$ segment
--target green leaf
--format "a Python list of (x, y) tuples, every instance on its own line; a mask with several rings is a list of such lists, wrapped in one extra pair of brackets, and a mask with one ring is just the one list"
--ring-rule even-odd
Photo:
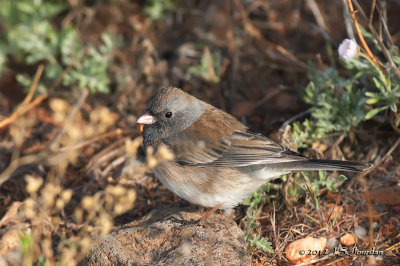
[(384, 107), (376, 108), (368, 112), (365, 117), (366, 119), (370, 119), (380, 112), (387, 109), (388, 107), (386, 106), (382, 106)]
[(274, 253), (274, 251), (270, 242), (268, 238), (261, 238), (260, 235), (257, 235), (250, 241), (250, 245), (265, 252)]
[(342, 182), (348, 179), (345, 175), (340, 174), (337, 178), (337, 180), (338, 182)]
[(379, 79), (375, 77), (372, 77), (374, 83), (376, 87), (377, 88), (384, 94), (386, 93), (386, 89), (384, 83)]
[(366, 103), (372, 105), (377, 103), (380, 99), (378, 98), (371, 98), (367, 100)]
[(171, 9), (175, 6), (175, 1), (171, 0), (149, 0), (151, 1), (146, 1), (146, 5), (144, 9), (145, 13), (150, 19), (151, 20), (158, 20), (164, 18), (166, 12)]
[(336, 180), (332, 178), (328, 178), (326, 183), (326, 187), (331, 191), (336, 193), (337, 192), (338, 192), (337, 188), (334, 185)]
[(318, 170), (320, 180), (323, 181), (325, 181), (327, 178), (326, 172), (321, 170), (319, 172)]
[(390, 105), (391, 110), (396, 113), (397, 111), (397, 105), (398, 104), (394, 103)]
[(398, 65), (400, 65), (400, 57), (398, 56), (396, 56), (392, 55), (391, 57), (394, 62)]

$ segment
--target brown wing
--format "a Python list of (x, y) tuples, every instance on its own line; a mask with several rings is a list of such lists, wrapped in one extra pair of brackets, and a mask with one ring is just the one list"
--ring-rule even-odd
[(307, 160), (307, 158), (299, 154), (289, 150), (277, 143), (261, 135), (251, 132), (235, 131), (230, 138), (231, 144), (230, 148), (221, 154), (221, 156), (210, 164), (214, 166), (227, 167), (239, 167), (253, 165), (264, 165)]
[(247, 130), (246, 127), (232, 116), (213, 107), (209, 106), (201, 117), (189, 127), (176, 135), (165, 140), (164, 141), (174, 153), (176, 158), (176, 161), (183, 164), (198, 165), (206, 164), (214, 162), (230, 149), (231, 145), (230, 139), (233, 133), (237, 130)]
[(176, 157), (176, 161), (183, 164), (202, 166), (231, 167), (238, 167), (251, 165), (276, 163), (305, 160), (308, 158), (286, 149), (277, 143), (261, 135), (249, 132), (245, 126), (229, 114), (220, 111), (213, 107), (207, 110), (200, 119), (182, 132), (173, 137), (170, 137), (166, 143), (173, 151)]

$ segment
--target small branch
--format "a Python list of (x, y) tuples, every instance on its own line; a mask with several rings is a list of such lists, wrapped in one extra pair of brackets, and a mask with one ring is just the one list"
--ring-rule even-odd
[(373, 171), (387, 159), (396, 149), (400, 144), (400, 138), (398, 138), (394, 145), (393, 145), (391, 149), (388, 150), (388, 151), (382, 159), (381, 159), (369, 169), (366, 171), (360, 174), (359, 176), (365, 176), (371, 172)]
[(44, 69), (44, 65), (42, 63), (38, 68), (33, 81), (30, 88), (29, 92), (24, 100), (21, 105), (22, 106), (28, 105), (27, 104), (31, 101), (36, 90), (38, 85), (39, 81)]
[(348, 5), (351, 16), (353, 20), (356, 31), (359, 38), (364, 49), (373, 62), (378, 66), (385, 75), (386, 77), (387, 73), (384, 68), (383, 70), (381, 65), (372, 53), (367, 44), (362, 34), (358, 24), (354, 9), (352, 4), (352, 0), (347, 0)]
[(23, 101), (10, 116), (0, 121), (0, 129), (8, 125), (13, 122), (16, 118), (25, 113), (34, 107), (39, 104), (46, 98), (47, 98), (48, 94), (44, 94), (40, 96), (37, 98), (32, 102), (31, 101), (36, 90), (39, 81), (44, 69), (44, 65), (40, 65), (38, 68), (31, 86), (29, 92)]
[(376, 0), (373, 0), (372, 2), (370, 14), (369, 18), (369, 22), (368, 24), (370, 28), (372, 25), (373, 15), (375, 8), (376, 4)]
[(124, 134), (129, 134), (127, 133), (134, 134), (138, 134), (138, 132), (135, 132), (123, 131), (119, 128), (115, 130), (114, 131), (105, 133), (101, 135), (96, 136), (90, 139), (79, 143), (73, 146), (63, 147), (59, 150), (62, 152), (66, 151), (66, 150), (70, 151), (73, 150), (80, 149), (91, 144), (100, 140), (115, 136), (121, 136)]
[(50, 156), (49, 152), (50, 151), (47, 150), (43, 151), (38, 154), (28, 155), (18, 158), (14, 159), (10, 164), (0, 175), (0, 186), (9, 179), (14, 171), (18, 168), (23, 165), (36, 163), (41, 161)]
[(271, 42), (265, 39), (262, 34), (252, 23), (248, 17), (248, 15), (245, 9), (242, 4), (240, 0), (235, 0), (234, 2), (238, 9), (240, 17), (241, 17), (245, 31), (251, 36), (262, 43), (263, 45), (271, 47), (275, 50), (278, 51), (281, 55), (286, 57), (290, 60), (296, 63), (297, 65), (303, 69), (307, 70), (307, 65), (303, 62), (298, 59), (289, 51), (282, 46)]
[(45, 93), (36, 98), (34, 101), (29, 104), (28, 104), (25, 106), (21, 106), (21, 108), (17, 108), (17, 109), (13, 114), (1, 121), (0, 122), (0, 129), (8, 125), (13, 122), (16, 118), (25, 113), (36, 106), (41, 105), (39, 104), (49, 96), (47, 95), (49, 94)]
[(328, 27), (326, 25), (325, 21), (319, 8), (315, 0), (306, 0), (306, 2), (310, 8), (315, 18), (317, 23), (322, 30), (326, 33), (328, 31)]
[(86, 99), (89, 94), (89, 93), (88, 89), (84, 89), (82, 92), (80, 97), (78, 101), (74, 106), (66, 121), (64, 121), (64, 125), (60, 131), (57, 135), (54, 140), (50, 145), (51, 148), (56, 147), (57, 147), (62, 136), (65, 132), (67, 127), (71, 124), (78, 111)]
[(64, 77), (72, 68), (75, 64), (77, 62), (72, 62), (58, 77), (53, 83), (48, 90), (50, 93), (60, 84)]
[(346, 32), (350, 39), (355, 39), (354, 31), (353, 29), (348, 6), (347, 4), (347, 0), (342, 0), (343, 6), (343, 16), (345, 24)]
[[(18, 168), (23, 165), (41, 162), (47, 158), (51, 158), (58, 155), (61, 151), (58, 150), (55, 154), (47, 147), (44, 150), (37, 154), (31, 154), (21, 157), (13, 159), (9, 166), (0, 174), (0, 186), (9, 179), (14, 171)], [(84, 90), (78, 102), (75, 106), (68, 118), (66, 123), (62, 130), (60, 131), (55, 140), (49, 147), (52, 145), (57, 144), (60, 139), (62, 134), (65, 130), (65, 126), (69, 124), (72, 120), (81, 105), (82, 105), (88, 94), (88, 90)], [(48, 97), (48, 94), (38, 96), (32, 103), (28, 104), (14, 113), (8, 118), (12, 121), (11, 119), (15, 119), (17, 116), (22, 114), (41, 103), (44, 99)]]
[(387, 5), (386, 1), (384, 2), (381, 1), (383, 0), (378, 0), (378, 3), (377, 8), (379, 11), (380, 17), (380, 21), (382, 22), (384, 33), (386, 37), (390, 43), (390, 49), (391, 49), (393, 45), (393, 41), (390, 34), (389, 30), (387, 26), (387, 20), (388, 22), (387, 15)]
[(382, 159), (381, 159), (374, 165), (369, 169), (367, 171), (360, 174), (357, 177), (361, 182), (365, 189), (365, 198), (367, 205), (368, 212), (369, 226), (369, 244), (370, 248), (373, 248), (374, 244), (373, 239), (373, 230), (374, 232), (373, 223), (374, 210), (372, 205), (369, 191), (368, 184), (365, 178), (366, 175), (374, 170), (388, 158), (397, 148), (400, 144), (400, 138), (398, 138), (394, 145), (389, 150)]
[[(389, 63), (391, 68), (395, 74), (396, 76), (400, 78), (400, 71), (392, 59), (388, 51), (384, 45), (379, 35), (376, 31), (372, 25), (369, 28), (372, 34), (376, 40), (382, 51), (385, 57), (385, 58)], [(357, 1), (358, 0), (353, 0), (358, 10), (365, 21), (368, 21), (368, 19), (364, 12), (363, 12), (361, 7)], [(347, 0), (348, 2), (352, 0)], [(354, 17), (356, 16), (353, 13)], [(389, 32), (386, 34), (389, 35)]]
[(32, 83), (30, 90), (28, 94), (21, 105), (8, 117), (0, 121), (0, 129), (10, 124), (17, 118), (25, 113), (31, 109), (41, 104), (43, 100), (48, 99), (49, 93), (53, 91), (60, 83), (65, 74), (69, 72), (72, 68), (74, 64), (72, 64), (66, 68), (57, 79), (51, 86), (48, 91), (48, 93), (43, 94), (39, 96), (34, 100), (30, 103), (34, 93), (36, 90), (39, 79), (44, 69), (43, 65), (40, 65), (37, 71), (33, 82)]
[(310, 114), (311, 113), (310, 109), (308, 109), (306, 110), (301, 112), (297, 114), (285, 121), (279, 129), (278, 131), (280, 135), (282, 135), (286, 127), (298, 119)]

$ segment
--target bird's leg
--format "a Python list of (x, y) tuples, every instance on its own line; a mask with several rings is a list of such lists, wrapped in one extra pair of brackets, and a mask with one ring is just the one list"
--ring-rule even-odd
[(203, 216), (199, 218), (196, 222), (199, 222), (205, 220), (210, 216), (218, 209), (223, 205), (221, 204), (219, 204), (215, 206), (204, 214)]

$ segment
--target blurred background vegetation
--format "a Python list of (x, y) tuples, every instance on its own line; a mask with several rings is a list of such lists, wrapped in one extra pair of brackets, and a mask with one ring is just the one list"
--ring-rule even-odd
[[(115, 0), (82, 1), (78, 0), (1, 0), (0, 6), (0, 218), (1, 234), (4, 240), (0, 250), (2, 255), (17, 248), (24, 265), (66, 262), (77, 263), (91, 245), (90, 233), (107, 234), (114, 224), (122, 224), (144, 215), (152, 209), (179, 200), (155, 180), (148, 170), (164, 156), (156, 154), (144, 163), (136, 158), (140, 140), (136, 119), (144, 111), (146, 101), (156, 88), (174, 85), (232, 114), (251, 128), (295, 150), (299, 149), (309, 155), (377, 163), (394, 144), (399, 133), (400, 61), (398, 46), (400, 42), (400, 3), (396, 1), (325, 1), (305, 0), (266, 1), (154, 0), (143, 1)], [(320, 207), (330, 202), (320, 195), (339, 192), (346, 177), (334, 173), (329, 175), (320, 172), (291, 175), (264, 187), (244, 203), (250, 208), (238, 215), (238, 223), (243, 229), (255, 262), (281, 261), (283, 247), (271, 229), (271, 223), (256, 218), (272, 213), (272, 202), (276, 198), (284, 198), (275, 207), (281, 213), (277, 216), (282, 226), (308, 222), (313, 216), (311, 231), (329, 227), (328, 232), (340, 229), (329, 223), (322, 223), (324, 215)], [(337, 48), (344, 38), (356, 39), (361, 52), (359, 56), (346, 60), (338, 57)], [(363, 183), (353, 182), (346, 187), (350, 191), (365, 191), (370, 179)], [(307, 215), (293, 216), (292, 207), (300, 200)], [(396, 185), (399, 180), (389, 179), (384, 186)], [(392, 245), (389, 239), (380, 240), (381, 244)], [(286, 233), (285, 238), (297, 238), (293, 233)], [(398, 166), (388, 164), (383, 167), (389, 170)], [(357, 10), (353, 17), (349, 9)]]

